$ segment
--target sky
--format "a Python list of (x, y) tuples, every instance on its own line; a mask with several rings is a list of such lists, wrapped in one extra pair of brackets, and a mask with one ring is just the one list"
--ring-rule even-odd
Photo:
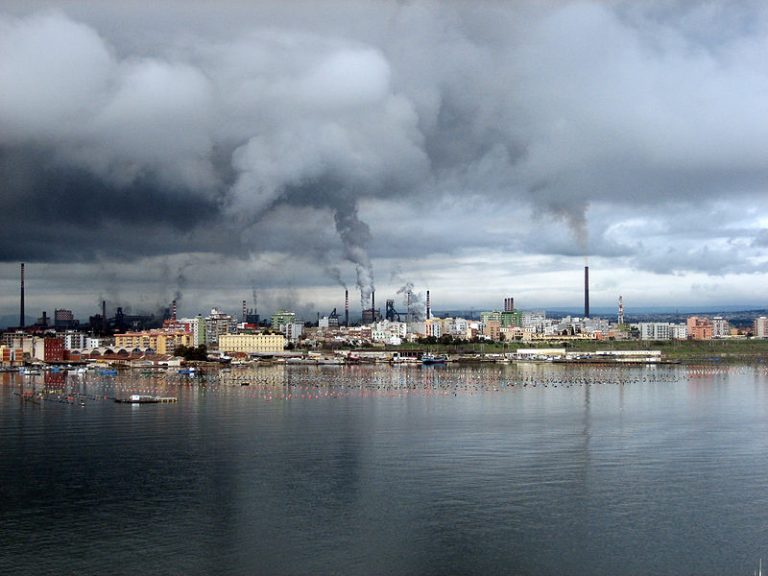
[(237, 314), (244, 298), (264, 315), (285, 306), (309, 318), (342, 306), (345, 287), (356, 311), (375, 289), (378, 306), (391, 297), (401, 309), (406, 286), (421, 300), (430, 289), (433, 309), (497, 309), (511, 296), (521, 310), (583, 305), (583, 266), (590, 265), (592, 307), (614, 307), (622, 294), (626, 310), (651, 306), (767, 306), (768, 264), (768, 6), (764, 2), (626, 1), (337, 1), (71, 1), (0, 0), (0, 315), (18, 314), (19, 262), (26, 262), (27, 313), (66, 307), (82, 317), (97, 312), (102, 299), (133, 312), (156, 310), (176, 297), (181, 315), (205, 313), (213, 306)]

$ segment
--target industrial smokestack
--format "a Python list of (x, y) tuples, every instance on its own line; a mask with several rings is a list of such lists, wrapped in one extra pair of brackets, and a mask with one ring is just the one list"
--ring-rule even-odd
[(371, 290), (371, 315), (372, 321), (376, 321), (375, 314), (375, 291)]
[(172, 301), (171, 314), (171, 321), (175, 323), (177, 318), (177, 303), (175, 299)]
[(247, 305), (246, 300), (242, 300), (242, 319), (243, 323), (247, 323)]
[(345, 326), (349, 328), (349, 296), (348, 289), (345, 289)]
[(589, 289), (589, 267), (585, 265), (584, 270), (584, 317), (589, 319), (590, 315)]
[(507, 312), (514, 312), (514, 298), (510, 297), (504, 299), (504, 311)]
[(621, 295), (619, 296), (618, 305), (618, 316), (617, 320), (620, 325), (624, 324), (624, 312), (623, 299)]
[(24, 276), (25, 264), (21, 262), (20, 269), (20, 316), (19, 325), (22, 330), (25, 326), (25, 293)]
[(412, 320), (411, 299), (411, 294), (412, 296), (411, 290), (407, 290), (406, 311), (406, 315), (407, 321), (409, 324)]
[(426, 319), (430, 319), (431, 317), (431, 307), (430, 292), (428, 289), (426, 292)]

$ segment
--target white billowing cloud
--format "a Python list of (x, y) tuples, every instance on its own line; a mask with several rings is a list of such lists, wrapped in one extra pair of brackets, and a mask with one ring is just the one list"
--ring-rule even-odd
[(57, 13), (34, 14), (26, 19), (0, 19), (0, 102), (0, 138), (5, 145), (29, 140), (70, 139), (80, 133), (83, 120), (102, 105), (116, 63), (105, 43), (93, 29)]

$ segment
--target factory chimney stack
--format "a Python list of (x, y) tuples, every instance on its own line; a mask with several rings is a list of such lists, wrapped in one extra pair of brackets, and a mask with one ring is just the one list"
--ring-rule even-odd
[(20, 271), (20, 316), (19, 325), (22, 330), (25, 326), (25, 293), (24, 276), (25, 264), (21, 262)]
[(175, 298), (172, 302), (171, 313), (171, 322), (175, 323), (177, 318), (177, 303)]
[(589, 267), (585, 265), (584, 270), (584, 317), (589, 319), (590, 315), (589, 287)]
[(348, 289), (345, 289), (345, 326), (349, 328), (349, 296)]
[(426, 318), (427, 320), (431, 319), (431, 305), (430, 292), (428, 289), (426, 292)]
[(624, 324), (624, 312), (623, 299), (621, 295), (619, 296), (618, 305), (618, 324)]

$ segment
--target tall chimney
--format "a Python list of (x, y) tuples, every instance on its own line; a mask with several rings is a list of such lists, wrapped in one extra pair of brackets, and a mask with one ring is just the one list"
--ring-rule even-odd
[(345, 326), (349, 328), (349, 296), (348, 289), (345, 289)]
[(25, 264), (21, 262), (20, 271), (20, 318), (19, 325), (22, 330), (25, 326), (25, 293), (24, 276)]
[(430, 292), (428, 289), (426, 292), (426, 319), (430, 319), (431, 317), (431, 307)]
[(618, 324), (624, 324), (624, 312), (623, 299), (621, 295), (619, 296), (618, 305)]
[(584, 317), (589, 319), (590, 315), (589, 290), (589, 267), (585, 265), (584, 270)]
[(177, 318), (177, 303), (175, 298), (172, 302), (171, 315), (171, 320), (174, 324), (175, 323)]
[(242, 319), (243, 323), (247, 322), (247, 305), (246, 300), (242, 300)]
[(411, 300), (411, 290), (408, 290), (406, 294), (407, 294), (406, 307), (406, 314), (407, 322), (410, 323), (412, 319)]
[(375, 311), (375, 291), (371, 290), (371, 317), (372, 321), (376, 322)]

